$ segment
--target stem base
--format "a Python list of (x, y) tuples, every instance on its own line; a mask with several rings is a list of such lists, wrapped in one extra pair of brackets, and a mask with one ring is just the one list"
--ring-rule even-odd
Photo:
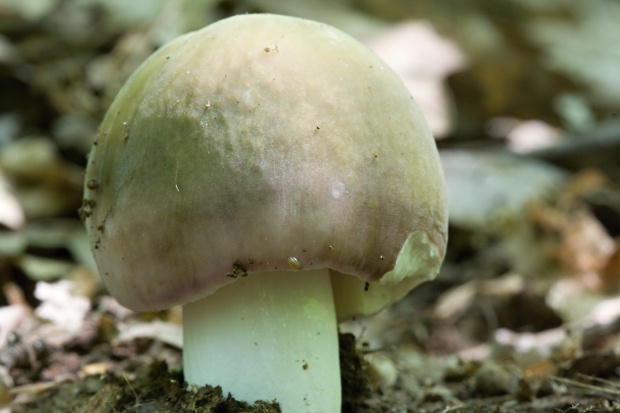
[(252, 402), (260, 399), (269, 401), (275, 399), (280, 403), (283, 413), (340, 413), (341, 393), (337, 324), (328, 269), (295, 272), (269, 272), (252, 274), (218, 290), (215, 294), (184, 306), (184, 370), (186, 380), (191, 384), (220, 385), (226, 395), (229, 391), (237, 399)]

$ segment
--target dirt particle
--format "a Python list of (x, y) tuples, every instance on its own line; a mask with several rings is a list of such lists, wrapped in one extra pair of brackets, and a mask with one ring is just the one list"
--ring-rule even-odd
[(276, 44), (275, 43), (274, 47), (266, 47), (262, 50), (266, 53), (271, 53), (276, 52), (274, 53), (279, 53), (278, 45)]
[(287, 261), (290, 267), (297, 270), (301, 270), (303, 267), (303, 266), (300, 260), (296, 257), (290, 256)]
[(226, 276), (233, 278), (244, 277), (248, 276), (247, 268), (238, 260), (236, 260), (233, 264), (233, 269), (232, 271), (227, 273)]
[(93, 179), (90, 179), (87, 183), (86, 185), (88, 189), (95, 190), (99, 188), (99, 184), (97, 180)]
[(126, 141), (128, 140), (128, 136), (130, 127), (128, 122), (124, 121), (123, 124), (124, 130), (125, 128), (125, 133), (122, 139), (124, 140), (122, 141)]
[(78, 211), (78, 213), (82, 222), (85, 222), (92, 214), (94, 208), (96, 204), (95, 200), (87, 198), (82, 199), (82, 204)]

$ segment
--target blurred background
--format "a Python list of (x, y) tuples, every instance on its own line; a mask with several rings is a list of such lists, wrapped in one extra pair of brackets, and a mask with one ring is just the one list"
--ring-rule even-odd
[(620, 370), (620, 302), (616, 298), (620, 281), (620, 3), (614, 0), (583, 1), (559, 0), (463, 0), (459, 1), (403, 0), (0, 0), (0, 405), (26, 406), (35, 397), (22, 386), (43, 383), (53, 389), (60, 375), (75, 380), (106, 372), (130, 371), (150, 361), (164, 358), (172, 369), (180, 367), (179, 309), (151, 315), (134, 315), (106, 295), (98, 279), (89, 244), (79, 217), (86, 157), (106, 109), (131, 72), (158, 47), (181, 34), (235, 14), (266, 12), (297, 16), (325, 22), (347, 32), (370, 47), (398, 73), (423, 110), (440, 149), (450, 198), (450, 241), (447, 260), (437, 281), (420, 287), (399, 304), (375, 317), (345, 324), (341, 329), (355, 336), (369, 376), (368, 391), (350, 396), (348, 411), (378, 411), (379, 406), (434, 406), (438, 409), (475, 399), (499, 397), (525, 405), (545, 397), (555, 397), (560, 410), (583, 402), (593, 404), (617, 400), (618, 387), (592, 379), (615, 380)]

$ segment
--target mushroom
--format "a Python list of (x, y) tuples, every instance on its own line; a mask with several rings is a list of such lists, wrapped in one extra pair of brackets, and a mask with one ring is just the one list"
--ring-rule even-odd
[(298, 18), (259, 14), (232, 17), (180, 37), (159, 49), (132, 75), (113, 102), (101, 126), (89, 158), (82, 211), (103, 283), (121, 304), (139, 312), (183, 304), (184, 332), (184, 374), (188, 383), (218, 385), (241, 400), (276, 399), (285, 412), (340, 412), (341, 399), (337, 322), (359, 314), (372, 314), (405, 295), (414, 286), (435, 276), (444, 257), (447, 234), (447, 200), (436, 146), (422, 115), (400, 79), (380, 59), (353, 38), (329, 26)]

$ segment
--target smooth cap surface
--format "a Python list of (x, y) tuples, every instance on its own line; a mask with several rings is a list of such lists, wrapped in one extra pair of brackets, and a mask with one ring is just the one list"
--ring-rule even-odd
[[(161, 48), (135, 72), (113, 102), (103, 122), (89, 159), (82, 212), (92, 240), (98, 266), (106, 287), (123, 304), (135, 310), (157, 309), (202, 298), (241, 276), (264, 271), (332, 268), (338, 309), (343, 316), (357, 312), (358, 302), (374, 296), (371, 312), (404, 295), (413, 286), (436, 275), (444, 255), (447, 232), (447, 206), (444, 182), (435, 144), (419, 110), (399, 78), (380, 59), (353, 38), (327, 25), (296, 18), (271, 15), (244, 15), (226, 19), (179, 38)], [(351, 290), (357, 291), (339, 303), (339, 297)], [(364, 292), (365, 282), (376, 283)], [(339, 277), (337, 273), (350, 274), (355, 277)]]

